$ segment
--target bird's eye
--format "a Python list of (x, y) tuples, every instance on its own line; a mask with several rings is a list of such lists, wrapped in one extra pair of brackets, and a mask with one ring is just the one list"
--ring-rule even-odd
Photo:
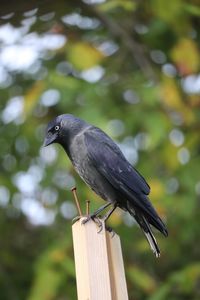
[(58, 131), (60, 128), (57, 124), (55, 127), (55, 131)]

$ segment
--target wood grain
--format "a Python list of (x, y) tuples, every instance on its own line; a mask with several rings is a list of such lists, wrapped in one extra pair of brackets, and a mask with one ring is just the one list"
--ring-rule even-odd
[(75, 262), (77, 288), (78, 300), (127, 300), (128, 298), (122, 255), (120, 240), (117, 234), (112, 238), (112, 234), (106, 232), (104, 222), (103, 225), (103, 230), (98, 234), (99, 228), (92, 220), (83, 225), (82, 223), (83, 217), (72, 226), (73, 239)]

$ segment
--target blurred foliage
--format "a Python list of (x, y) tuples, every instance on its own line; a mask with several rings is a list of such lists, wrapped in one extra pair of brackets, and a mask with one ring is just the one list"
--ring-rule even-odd
[(103, 202), (85, 186), (75, 173), (63, 150), (55, 144), (43, 150), (42, 146), (46, 123), (55, 116), (64, 113), (72, 113), (102, 128), (117, 141), (131, 163), (143, 174), (151, 186), (151, 200), (169, 228), (169, 235), (167, 239), (156, 233), (162, 254), (160, 259), (155, 259), (144, 237), (130, 217), (118, 210), (110, 220), (110, 224), (121, 237), (130, 300), (137, 299), (161, 300), (168, 299), (200, 299), (200, 237), (199, 233), (200, 219), (200, 176), (199, 172), (200, 158), (200, 122), (200, 57), (199, 53), (200, 31), (200, 2), (195, 0), (186, 1), (182, 0), (166, 1), (162, 0), (142, 1), (117, 0), (99, 1), (60, 1), (44, 0), (36, 2), (20, 0), (17, 5), (12, 1), (2, 1), (0, 13), (0, 124), (0, 155), (1, 159), (0, 174), (0, 300), (77, 299), (76, 291), (71, 229), (71, 218), (76, 214), (70, 189), (76, 183), (83, 207), (85, 199), (92, 199), (92, 209), (96, 208)]

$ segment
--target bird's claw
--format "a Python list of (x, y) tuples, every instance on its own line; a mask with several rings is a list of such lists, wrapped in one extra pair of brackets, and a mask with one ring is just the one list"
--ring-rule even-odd
[(98, 218), (94, 217), (96, 216), (89, 215), (87, 216), (86, 216), (84, 220), (81, 221), (81, 225), (82, 223), (83, 225), (87, 223), (87, 222), (91, 220), (94, 221), (99, 228), (98, 233), (100, 233), (103, 229), (104, 228), (103, 221), (102, 221)]
[[(81, 222), (82, 225), (84, 225), (89, 221), (91, 220), (94, 221), (99, 228), (98, 233), (99, 233), (103, 230), (104, 226), (104, 221), (99, 219), (94, 216), (90, 215), (86, 216), (85, 216), (83, 220)], [(112, 234), (112, 238), (114, 237), (115, 233), (111, 227), (107, 226), (105, 226), (105, 228), (108, 232)], [(76, 217), (72, 219), (72, 224), (76, 223), (78, 221), (83, 217), (81, 216), (76, 216)]]
[(98, 228), (99, 226), (99, 229), (97, 233), (100, 233), (103, 229), (104, 228), (103, 223), (99, 221)]
[(111, 227), (107, 226), (105, 227), (107, 231), (111, 234), (111, 238), (113, 238), (114, 237), (116, 233), (115, 232)]
[(80, 220), (81, 216), (77, 216), (72, 219), (72, 224), (73, 224)]
[(89, 215), (85, 217), (81, 222), (82, 225), (86, 224), (88, 221), (93, 220), (92, 216)]

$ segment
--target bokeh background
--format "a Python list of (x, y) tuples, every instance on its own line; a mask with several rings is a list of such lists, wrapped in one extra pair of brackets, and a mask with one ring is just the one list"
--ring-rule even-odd
[(151, 187), (151, 199), (169, 229), (169, 237), (165, 238), (155, 231), (162, 253), (160, 260), (154, 257), (142, 233), (127, 214), (117, 211), (111, 218), (109, 223), (121, 237), (129, 295), (130, 299), (165, 300), (200, 299), (200, 140), (200, 57), (199, 52), (200, 30), (200, 6), (198, 0), (175, 0), (171, 1), (157, 0), (146, 1), (132, 0), (92, 0), (74, 1), (30, 0), (8, 1), (2, 0), (0, 4), (0, 171), (0, 300), (52, 300), (77, 299), (71, 228), (71, 220), (76, 214), (70, 188), (76, 184), (83, 208), (86, 198), (91, 200), (93, 210), (104, 203), (83, 184), (74, 171), (63, 150), (57, 145), (42, 148), (46, 124), (55, 116), (65, 113), (72, 113), (103, 129), (118, 143), (128, 160), (145, 176)]

